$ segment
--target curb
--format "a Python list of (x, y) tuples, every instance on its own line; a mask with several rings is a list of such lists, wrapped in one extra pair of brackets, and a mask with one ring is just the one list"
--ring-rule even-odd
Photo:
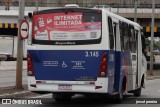
[(11, 94), (4, 94), (0, 95), (0, 98), (27, 98), (27, 96), (33, 96), (37, 95), (37, 94), (30, 91), (24, 91), (20, 92), (16, 92)]
[(160, 76), (149, 76), (145, 78), (148, 80), (159, 79), (160, 79)]
[[(12, 70), (16, 70), (16, 66), (14, 67), (0, 67), (0, 71), (7, 71)], [(23, 66), (22, 70), (23, 68), (23, 70), (27, 70), (27, 66)]]
[[(0, 61), (0, 71), (9, 70), (16, 70), (16, 66), (17, 62), (15, 61)], [(27, 62), (25, 61), (23, 61), (23, 69), (27, 69)]]
[(29, 91), (24, 91), (20, 92), (16, 92), (11, 94), (4, 94), (0, 95), (0, 98), (15, 98), (25, 96), (31, 92)]

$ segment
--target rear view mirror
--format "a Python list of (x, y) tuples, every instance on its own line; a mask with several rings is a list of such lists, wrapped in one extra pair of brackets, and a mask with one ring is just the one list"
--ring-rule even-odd
[(31, 21), (32, 19), (32, 15), (33, 17), (32, 13), (28, 13), (28, 17), (29, 17)]

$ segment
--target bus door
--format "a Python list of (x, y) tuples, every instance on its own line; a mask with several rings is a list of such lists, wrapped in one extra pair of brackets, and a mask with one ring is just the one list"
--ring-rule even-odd
[(144, 61), (142, 58), (143, 57), (142, 50), (144, 47), (142, 47), (143, 43), (142, 45), (143, 42), (141, 36), (142, 38), (142, 35), (140, 31), (141, 30), (136, 30), (135, 33), (136, 38), (137, 40), (136, 39), (137, 43), (136, 41), (137, 49), (137, 55), (136, 53), (137, 57), (136, 61), (137, 59), (136, 63), (137, 61), (136, 72), (136, 77), (135, 75), (136, 80), (134, 81), (135, 83), (135, 88), (140, 87), (141, 83), (141, 74), (143, 70), (142, 71), (142, 66), (143, 66), (145, 62)]
[(120, 76), (120, 60), (121, 62), (120, 57), (121, 59), (120, 55), (120, 51), (121, 47), (120, 42), (120, 31), (119, 26), (120, 24), (118, 20), (115, 20), (113, 23), (114, 34), (115, 40), (115, 69), (114, 82), (115, 80), (114, 85), (114, 90), (115, 92), (119, 92), (119, 88)]
[(131, 59), (131, 70), (129, 71), (131, 71), (129, 75), (130, 75), (130, 82), (131, 80), (130, 90), (135, 89), (136, 84), (137, 82), (136, 83), (137, 79), (136, 81), (137, 77), (136, 77), (138, 72), (137, 67), (137, 31), (135, 31), (134, 26), (130, 25), (129, 24), (129, 28), (130, 40), (130, 45)]
[(113, 93), (114, 91), (115, 77), (114, 79), (115, 75), (115, 60), (116, 62), (115, 57), (115, 52), (116, 44), (115, 46), (116, 42), (116, 38), (115, 40), (116, 36), (116, 32), (115, 34), (116, 30), (116, 28), (114, 27), (116, 27), (114, 23), (114, 18), (108, 17), (107, 21), (108, 20), (109, 35), (109, 45), (110, 49), (108, 55), (109, 60), (108, 73), (108, 79), (109, 83), (108, 90), (109, 93)]

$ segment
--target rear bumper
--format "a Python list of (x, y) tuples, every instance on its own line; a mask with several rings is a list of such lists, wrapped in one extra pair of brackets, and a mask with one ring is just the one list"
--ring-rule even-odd
[[(107, 93), (108, 91), (108, 79), (106, 78), (98, 78), (93, 85), (93, 82), (92, 84), (88, 81), (43, 81), (39, 82), (39, 81), (37, 82), (34, 77), (28, 77), (28, 88), (30, 91), (41, 92), (52, 92), (50, 93), (59, 92), (63, 92), (80, 93)], [(64, 90), (60, 90), (59, 87), (59, 85), (67, 85), (71, 86), (71, 89)]]
[(89, 85), (72, 85), (72, 89), (70, 90), (58, 90), (58, 84), (38, 84), (37, 83), (36, 88), (33, 89), (33, 88), (29, 90), (34, 91), (51, 92), (76, 92), (74, 93), (79, 92), (83, 92), (81, 93), (86, 92), (92, 93), (95, 92), (95, 86), (93, 85), (87, 86)]

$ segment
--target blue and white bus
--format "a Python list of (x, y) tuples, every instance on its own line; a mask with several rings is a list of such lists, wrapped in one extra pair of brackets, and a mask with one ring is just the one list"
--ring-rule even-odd
[(116, 95), (116, 98), (120, 100), (122, 99), (124, 93), (134, 93), (134, 96), (141, 96), (141, 90), (145, 85), (145, 73), (147, 70), (147, 65), (145, 57), (143, 53), (143, 39), (140, 25), (108, 11), (103, 9), (77, 8), (57, 8), (55, 9), (46, 10), (38, 11), (34, 12), (32, 18), (30, 14), (32, 21), (30, 25), (32, 30), (32, 32), (29, 38), (29, 43), (27, 47), (28, 75), (28, 90), (39, 93), (46, 92), (53, 93), (53, 98), (57, 101), (67, 99), (71, 99), (71, 97), (78, 93), (86, 95), (89, 94), (103, 94)]

